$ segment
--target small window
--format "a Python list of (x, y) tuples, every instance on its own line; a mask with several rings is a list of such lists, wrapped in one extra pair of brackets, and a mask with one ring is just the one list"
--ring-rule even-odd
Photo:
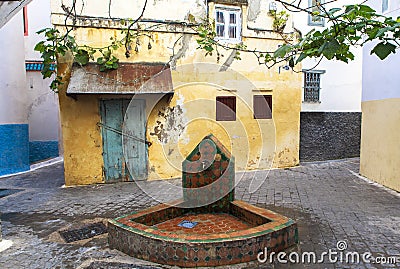
[(272, 119), (272, 96), (270, 95), (254, 95), (253, 98), (253, 105), (254, 119)]
[(306, 71), (304, 73), (304, 102), (316, 103), (320, 102), (320, 81), (321, 75), (326, 71), (314, 71), (310, 72)]
[(28, 36), (28, 21), (27, 10), (27, 6), (24, 6), (23, 9), (23, 22), (24, 32), (24, 36)]
[(238, 42), (241, 40), (240, 35), (240, 28), (241, 16), (240, 18), (241, 10), (238, 8), (216, 7), (215, 20), (216, 26), (216, 30), (217, 38), (221, 40), (229, 41), (234, 42)]
[(235, 121), (236, 119), (236, 97), (232, 96), (218, 96), (220, 97), (216, 97), (216, 120), (219, 121)]
[(308, 19), (308, 25), (313, 26), (324, 26), (324, 18), (318, 15), (318, 14), (322, 14), (323, 10), (319, 7), (324, 4), (324, 0), (309, 0), (309, 11), (316, 15), (309, 14)]
[(388, 10), (389, 0), (382, 0), (382, 12), (384, 12)]

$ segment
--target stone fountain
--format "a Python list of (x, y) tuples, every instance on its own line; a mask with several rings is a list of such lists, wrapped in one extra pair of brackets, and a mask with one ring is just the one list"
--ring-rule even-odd
[(292, 220), (269, 210), (263, 209), (239, 200), (234, 199), (235, 173), (234, 158), (231, 154), (212, 134), (205, 137), (186, 159), (182, 164), (182, 172), (183, 200), (173, 202), (169, 205), (161, 204), (111, 220), (108, 225), (108, 234), (109, 246), (134, 257), (158, 263), (188, 267), (229, 265), (257, 260), (257, 254), (267, 249), (268, 253), (281, 251), (296, 244), (298, 240), (297, 224)]

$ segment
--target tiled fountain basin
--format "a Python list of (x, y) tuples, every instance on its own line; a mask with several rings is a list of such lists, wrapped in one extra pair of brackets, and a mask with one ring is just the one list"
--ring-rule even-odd
[[(213, 205), (199, 208), (181, 208), (163, 204), (135, 213), (123, 216), (109, 222), (109, 244), (111, 248), (117, 249), (131, 256), (158, 263), (188, 267), (225, 265), (241, 263), (256, 260), (258, 253), (268, 247), (268, 253), (281, 251), (297, 243), (298, 239), (297, 225), (294, 221), (276, 213), (265, 209), (256, 207), (245, 202), (237, 200), (230, 203), (228, 208), (213, 207)], [(198, 222), (197, 226), (191, 229), (177, 226), (183, 220), (189, 220)]]

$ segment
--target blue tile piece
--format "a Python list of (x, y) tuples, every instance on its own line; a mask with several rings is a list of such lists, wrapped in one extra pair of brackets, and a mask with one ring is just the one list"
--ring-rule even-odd
[(194, 222), (186, 220), (183, 220), (182, 222), (177, 225), (184, 228), (190, 228), (190, 229), (195, 227), (198, 223), (199, 222)]
[[(41, 71), (43, 68), (43, 62), (27, 62), (25, 63), (26, 71)], [(50, 70), (53, 71), (55, 70), (55, 64), (51, 64)]]

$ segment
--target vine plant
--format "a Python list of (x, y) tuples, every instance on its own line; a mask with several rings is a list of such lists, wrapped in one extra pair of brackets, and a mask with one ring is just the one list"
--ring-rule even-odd
[[(334, 59), (345, 62), (355, 59), (350, 47), (361, 46), (370, 41), (379, 41), (369, 53), (374, 54), (383, 60), (400, 47), (400, 17), (395, 19), (381, 15), (367, 5), (348, 5), (343, 8), (334, 8), (327, 10), (323, 4), (317, 3), (320, 12), (316, 13), (300, 7), (301, 0), (296, 0), (290, 3), (280, 0), (275, 0), (284, 6), (290, 12), (303, 12), (324, 18), (329, 26), (321, 30), (313, 30), (301, 37), (296, 37), (292, 34), (285, 34), (283, 30), (288, 19), (286, 11), (274, 12), (273, 31), (282, 37), (283, 44), (274, 51), (253, 48), (249, 49), (243, 42), (238, 44), (229, 44), (221, 42), (217, 39), (214, 21), (206, 19), (199, 23), (195, 21), (194, 16), (189, 14), (188, 19), (191, 26), (198, 36), (196, 40), (200, 50), (204, 50), (206, 56), (216, 54), (218, 62), (222, 55), (219, 49), (235, 51), (235, 59), (240, 60), (240, 52), (251, 53), (257, 58), (258, 63), (270, 68), (279, 63), (285, 63), (292, 68), (306, 58), (315, 58), (332, 60)], [(134, 52), (138, 52), (139, 38), (146, 35), (152, 41), (151, 33), (146, 29), (141, 30), (139, 22), (146, 7), (146, 1), (141, 14), (136, 20), (129, 20), (127, 28), (120, 30), (124, 37), (122, 39), (110, 38), (110, 44), (101, 48), (97, 48), (78, 44), (70, 34), (71, 28), (62, 34), (59, 30), (51, 28), (41, 29), (38, 33), (44, 35), (45, 39), (35, 46), (35, 50), (40, 52), (43, 60), (43, 66), (42, 74), (44, 78), (51, 78), (57, 71), (53, 69), (58, 55), (65, 55), (67, 51), (71, 53), (75, 62), (83, 66), (89, 63), (89, 61), (94, 61), (99, 65), (100, 71), (105, 71), (119, 68), (119, 60), (114, 52), (125, 46), (126, 57), (130, 56), (132, 44), (136, 47)], [(55, 91), (62, 82), (62, 78), (55, 75), (49, 88)], [(152, 47), (149, 40), (148, 49)], [(137, 25), (135, 29), (131, 29), (133, 25)], [(121, 21), (126, 26), (127, 22)]]
[(274, 17), (273, 24), (273, 30), (279, 33), (283, 33), (283, 31), (285, 27), (289, 17), (289, 14), (284, 10), (278, 12), (275, 10), (273, 10), (269, 12), (270, 17), (271, 16)]
[[(212, 23), (202, 27), (197, 41), (199, 44), (199, 48), (205, 50), (207, 55), (211, 55), (213, 51), (220, 47), (227, 49), (234, 49), (240, 51), (253, 53), (257, 58), (259, 64), (263, 64), (270, 68), (278, 63), (285, 62), (292, 68), (306, 58), (320, 58), (319, 62), (324, 58), (331, 60), (337, 60), (347, 62), (354, 59), (354, 54), (350, 51), (352, 47), (361, 47), (365, 44), (372, 41), (377, 41), (376, 45), (369, 53), (374, 54), (382, 60), (390, 55), (395, 53), (400, 46), (400, 16), (396, 19), (378, 14), (375, 10), (366, 5), (348, 5), (342, 8), (333, 8), (329, 10), (325, 9), (324, 4), (318, 4), (321, 11), (316, 13), (300, 7), (301, 0), (295, 0), (291, 4), (281, 0), (275, 0), (281, 3), (284, 7), (293, 12), (305, 12), (313, 16), (321, 17), (327, 20), (329, 26), (324, 29), (320, 30), (313, 29), (302, 37), (294, 38), (293, 35), (283, 33), (283, 29), (287, 19), (285, 12), (274, 13), (274, 31), (281, 35), (283, 43), (279, 48), (274, 51), (270, 51), (259, 49), (248, 49), (245, 45), (232, 47), (222, 44), (215, 40), (215, 33)], [(298, 5), (293, 4), (298, 1)]]
[[(87, 65), (90, 60), (95, 61), (99, 66), (100, 72), (116, 69), (119, 67), (119, 60), (117, 57), (115, 52), (120, 48), (124, 46), (127, 48), (125, 54), (127, 58), (131, 55), (129, 49), (134, 39), (135, 45), (135, 51), (138, 52), (139, 38), (143, 35), (145, 35), (152, 39), (151, 35), (144, 33), (142, 33), (138, 30), (123, 29), (121, 32), (124, 36), (121, 40), (111, 37), (109, 45), (104, 47), (93, 47), (85, 45), (79, 45), (76, 41), (74, 37), (67, 32), (66, 34), (61, 34), (59, 30), (52, 28), (46, 28), (36, 32), (39, 34), (44, 34), (45, 39), (36, 44), (34, 50), (40, 52), (43, 60), (43, 68), (41, 72), (44, 78), (49, 78), (56, 74), (55, 68), (58, 54), (64, 56), (67, 52), (71, 53), (75, 62), (82, 66)], [(54, 91), (57, 91), (58, 86), (62, 83), (62, 77), (55, 75), (55, 76), (49, 87)], [(148, 49), (151, 49), (151, 44), (149, 41)], [(123, 20), (122, 24), (127, 24)]]

